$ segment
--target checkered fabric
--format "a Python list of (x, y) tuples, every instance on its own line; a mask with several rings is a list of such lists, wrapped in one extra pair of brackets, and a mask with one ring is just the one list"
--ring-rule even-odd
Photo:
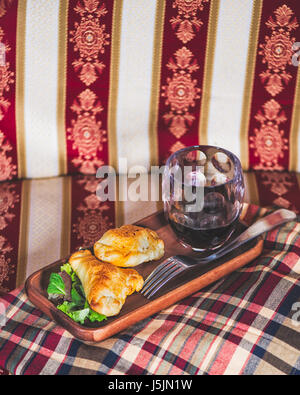
[[(205, 374), (284, 374), (295, 375), (300, 373), (300, 217), (298, 219), (268, 233), (265, 237), (263, 252), (260, 256), (242, 268), (180, 302), (110, 338), (95, 345), (87, 345), (74, 338), (70, 334), (50, 320), (29, 302), (23, 288), (19, 288), (10, 293), (5, 294), (0, 301), (0, 306), (4, 307), (6, 322), (0, 333), (0, 366), (15, 374), (159, 374), (163, 375), (188, 374), (192, 375)], [(260, 215), (265, 214), (266, 210), (250, 205), (247, 212), (247, 219), (253, 221)]]

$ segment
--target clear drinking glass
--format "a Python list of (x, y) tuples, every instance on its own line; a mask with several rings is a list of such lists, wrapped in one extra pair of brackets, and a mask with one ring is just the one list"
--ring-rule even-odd
[(244, 192), (244, 180), (240, 161), (234, 154), (222, 148), (212, 146), (200, 145), (182, 149), (169, 156), (164, 171), (162, 188), (165, 214), (168, 221), (179, 240), (183, 245), (192, 247), (195, 251), (213, 250), (222, 246), (233, 232), (238, 222), (242, 207)]

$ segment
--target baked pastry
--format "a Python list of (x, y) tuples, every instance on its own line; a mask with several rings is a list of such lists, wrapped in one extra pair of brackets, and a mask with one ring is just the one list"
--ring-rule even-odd
[(151, 260), (160, 259), (164, 254), (164, 243), (155, 232), (147, 228), (144, 228), (133, 225), (125, 225), (119, 228), (109, 230), (103, 235), (101, 239), (94, 244), (94, 253), (97, 258), (103, 261), (108, 262), (114, 265), (122, 267), (132, 267)]
[(142, 288), (144, 281), (142, 276), (134, 269), (122, 269), (108, 263), (99, 261), (89, 250), (81, 250), (73, 254), (69, 259), (69, 263), (79, 278), (81, 282), (88, 302), (91, 308), (97, 312), (109, 316), (113, 316), (119, 313), (125, 301), (127, 296)]

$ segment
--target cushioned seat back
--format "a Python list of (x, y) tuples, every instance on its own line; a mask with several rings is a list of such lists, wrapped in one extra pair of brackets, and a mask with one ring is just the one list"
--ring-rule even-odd
[(126, 171), (126, 166), (141, 165), (147, 170), (150, 165), (162, 164), (171, 153), (183, 147), (199, 143), (223, 146), (240, 156), (244, 169), (300, 170), (299, 116), (300, 108), (298, 61), (299, 55), (299, 0), (274, 1), (206, 0), (59, 0), (1, 0), (0, 6), (0, 180), (24, 177), (44, 177), (74, 173), (94, 174), (102, 164), (111, 164), (121, 172)]

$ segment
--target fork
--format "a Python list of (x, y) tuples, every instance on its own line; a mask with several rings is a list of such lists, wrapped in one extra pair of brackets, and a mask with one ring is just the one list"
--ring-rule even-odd
[(279, 209), (257, 221), (226, 246), (214, 253), (204, 258), (197, 258), (181, 255), (176, 255), (168, 258), (164, 261), (152, 271), (145, 281), (140, 293), (149, 299), (155, 294), (168, 282), (173, 278), (192, 267), (199, 264), (205, 264), (223, 256), (240, 246), (266, 232), (278, 226), (295, 219), (297, 215), (293, 212), (285, 209)]

